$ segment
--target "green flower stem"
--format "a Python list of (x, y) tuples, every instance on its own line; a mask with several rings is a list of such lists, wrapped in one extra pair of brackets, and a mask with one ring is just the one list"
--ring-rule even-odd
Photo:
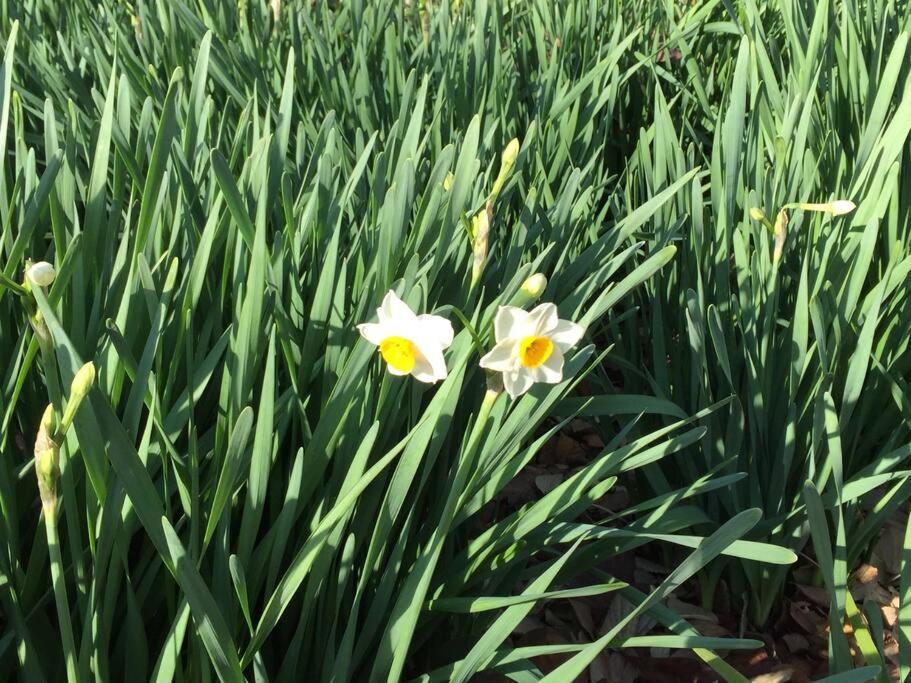
[(476, 330), (467, 317), (461, 310), (454, 306), (449, 305), (440, 310), (445, 312), (446, 308), (447, 309), (454, 313), (462, 324), (469, 332), (472, 337), (475, 348), (479, 355), (483, 356), (485, 353), (484, 346)]
[(63, 565), (60, 551), (56, 515), (56, 503), (50, 503), (43, 506), (45, 524), (51, 568), (51, 576), (59, 622), (64, 655), (66, 663), (67, 679), (70, 683), (75, 683), (79, 681), (75, 646), (73, 634), (72, 623), (64, 578)]
[(65, 437), (68, 425), (62, 426), (59, 419), (64, 410), (63, 391), (53, 349), (49, 340), (37, 335), (39, 340), (40, 357), (50, 401), (57, 419), (58, 433), (53, 437), (61, 446), (59, 453), (60, 483), (63, 491), (64, 512), (66, 520), (66, 533), (72, 553), (71, 559), (75, 573), (77, 586), (86, 586), (86, 569), (82, 558), (77, 550), (81, 545), (78, 523), (79, 515), (76, 505), (77, 498), (75, 484), (70, 466), (70, 452), (65, 443)]

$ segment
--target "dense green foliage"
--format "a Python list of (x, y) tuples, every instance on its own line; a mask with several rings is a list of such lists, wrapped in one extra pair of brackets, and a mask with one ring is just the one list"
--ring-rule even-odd
[[(908, 73), (908, 11), (897, 12), (886, 3), (822, 4), (815, 14), (785, 2), (773, 10), (744, 3), (740, 20), (745, 36), (724, 42), (724, 53), (688, 62), (695, 95), (670, 104), (657, 83), (655, 120), (629, 160), (627, 200), (633, 205), (696, 164), (706, 170), (703, 190), (679, 195), (675, 205), (662, 208), (656, 234), (659, 244), (668, 238), (666, 227), (686, 219), (674, 264), (654, 277), (643, 305), (652, 342), (645, 348), (634, 338), (626, 347), (650, 373), (625, 373), (625, 388), (649, 389), (689, 411), (733, 393), (738, 399), (708, 420), (709, 429), (698, 452), (648, 473), (648, 482), (658, 492), (684, 484), (709, 468), (750, 474), (746, 480), (704, 498), (707, 513), (718, 522), (749, 505), (764, 509), (764, 518), (753, 535), (800, 551), (809, 540), (808, 510), (825, 507), (832, 530), (821, 524), (811, 530), (817, 559), (832, 558), (832, 566), (823, 566), (835, 616), (844, 612), (846, 575), (865, 555), (880, 526), (911, 494), (908, 466), (911, 444), (909, 272), (911, 268), (911, 197), (908, 174), (911, 89)], [(736, 593), (749, 593), (753, 622), (765, 624), (782, 590), (787, 572), (746, 565), (731, 568)], [(779, 209), (795, 202), (826, 202), (837, 199), (854, 200), (858, 209), (844, 217), (790, 208), (778, 245), (774, 225)], [(719, 48), (707, 34), (688, 43), (685, 49), (701, 54)], [(702, 139), (692, 136), (681, 121), (707, 123)], [(840, 666), (846, 665), (847, 647), (835, 647)], [(749, 218), (753, 206), (764, 212), (766, 221)], [(723, 566), (706, 575), (708, 588)], [(876, 501), (868, 506), (864, 500), (876, 488)]]
[[(0, 670), (19, 670), (22, 680), (300, 680), (466, 680), (488, 668), (518, 680), (572, 680), (605, 647), (689, 647), (725, 680), (745, 680), (714, 651), (762, 647), (759, 640), (704, 638), (663, 604), (675, 587), (698, 576), (708, 603), (720, 575), (745, 596), (753, 623), (763, 626), (785, 586), (788, 567), (809, 542), (832, 598), (832, 671), (852, 668), (839, 622), (850, 614), (868, 665), (882, 659), (845, 587), (846, 572), (863, 557), (883, 520), (909, 498), (908, 345), (909, 195), (905, 192), (911, 100), (906, 67), (909, 17), (903, 3), (711, 2), (684, 4), (633, 1), (311, 2), (7, 0), (0, 5), (5, 56), (0, 81), (0, 351), (9, 361), (0, 377)], [(478, 366), (499, 304), (530, 305), (536, 296), (587, 328), (560, 381), (511, 401)], [(449, 317), (456, 330), (446, 381), (430, 386), (391, 375), (354, 325), (369, 320), (389, 288), (416, 310)], [(591, 644), (514, 648), (509, 635), (541, 601), (608, 593), (630, 605), (623, 619)], [(551, 437), (577, 416), (598, 424), (606, 447), (542, 497), (513, 510), (498, 495)], [(657, 541), (674, 557), (674, 571), (645, 593), (604, 572), (604, 558)], [(773, 257), (775, 214), (785, 204), (853, 198), (859, 208), (846, 218), (792, 210), (780, 258)], [(597, 503), (623, 477), (640, 484), (631, 508), (608, 514)], [(53, 262), (57, 278), (46, 290), (23, 278), (29, 262)], [(566, 664), (544, 677), (533, 657), (568, 652)], [(73, 375), (89, 360), (97, 372), (84, 400)], [(521, 142), (514, 168), (501, 174), (501, 153), (514, 137)], [(626, 627), (647, 610), (659, 627), (633, 636)], [(521, 284), (538, 271), (549, 278), (544, 292), (527, 295)], [(485, 210), (491, 218), (487, 248), (471, 224)], [(883, 485), (886, 492), (865, 515), (859, 501)], [(748, 216), (754, 205), (771, 217), (767, 225)]]

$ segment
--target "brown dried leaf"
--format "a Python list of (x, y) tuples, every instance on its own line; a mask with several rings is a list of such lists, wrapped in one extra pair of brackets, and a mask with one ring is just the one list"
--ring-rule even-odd
[(849, 587), (856, 602), (862, 602), (870, 598), (878, 604), (889, 604), (893, 596), (879, 583), (879, 570), (871, 564), (864, 564), (852, 573), (849, 579)]
[(880, 570), (882, 575), (881, 581), (889, 582), (901, 572), (901, 558), (903, 546), (905, 529), (907, 522), (907, 513), (898, 512), (887, 520), (871, 554), (871, 563)]
[(795, 586), (804, 596), (812, 602), (821, 607), (828, 609), (830, 602), (829, 594), (824, 588), (812, 585), (798, 584)]
[(793, 654), (801, 653), (809, 649), (809, 642), (806, 637), (798, 633), (789, 633), (782, 636), (782, 637), (789, 651)]
[(826, 627), (826, 619), (812, 608), (809, 603), (802, 601), (793, 601), (790, 606), (789, 613), (791, 617), (806, 633), (813, 634), (821, 633)]
[[(632, 611), (633, 607), (620, 596), (615, 595), (606, 614), (600, 630), (600, 634), (607, 633)], [(646, 614), (642, 614), (630, 621), (617, 636), (621, 639), (647, 633), (655, 624), (655, 620)]]

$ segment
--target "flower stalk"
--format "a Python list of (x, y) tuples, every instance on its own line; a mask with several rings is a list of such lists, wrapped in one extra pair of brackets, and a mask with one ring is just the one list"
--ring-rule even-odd
[(92, 363), (87, 363), (75, 374), (63, 419), (58, 423), (55, 416), (53, 405), (49, 404), (43, 414), (34, 443), (34, 464), (44, 520), (51, 568), (52, 589), (55, 597), (68, 681), (74, 683), (80, 680), (77, 664), (76, 651), (60, 547), (57, 517), (58, 499), (58, 483), (61, 477), (60, 464), (60, 447), (79, 407), (91, 388), (95, 378), (95, 370)]
[(58, 616), (61, 638), (66, 665), (67, 679), (70, 683), (79, 681), (74, 638), (71, 617), (64, 578), (63, 563), (60, 550), (57, 520), (57, 483), (60, 478), (58, 437), (55, 428), (53, 406), (48, 405), (41, 420), (34, 447), (35, 469), (41, 501), (49, 554), (52, 584)]

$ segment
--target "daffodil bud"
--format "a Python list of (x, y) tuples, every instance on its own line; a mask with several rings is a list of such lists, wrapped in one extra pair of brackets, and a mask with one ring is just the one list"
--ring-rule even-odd
[(782, 255), (787, 232), (788, 218), (786, 211), (783, 208), (778, 214), (774, 228), (774, 241), (773, 262), (778, 263)]
[(852, 212), (857, 207), (851, 200), (837, 200), (830, 203), (830, 212), (835, 216), (844, 215)]
[(29, 316), (29, 321), (41, 346), (47, 348), (51, 341), (50, 334), (45, 321), (40, 310), (35, 310), (33, 314)]
[(472, 266), (472, 286), (479, 280), (487, 261), (489, 237), (489, 231), (490, 219), (492, 211), (492, 205), (489, 201), (486, 208), (479, 212), (472, 220), (473, 257)]
[(828, 213), (833, 216), (838, 216), (850, 213), (857, 207), (851, 200), (835, 200), (827, 203), (802, 203), (798, 204), (799, 208), (809, 211)]
[(93, 362), (87, 362), (77, 372), (71, 384), (71, 396), (79, 396), (81, 400), (88, 392), (91, 388), (95, 380), (96, 372)]
[(455, 177), (452, 171), (448, 172), (443, 181), (443, 187), (444, 191), (448, 192), (451, 190)]
[(56, 272), (53, 266), (49, 263), (44, 261), (40, 261), (29, 266), (26, 272), (27, 280), (32, 284), (42, 287), (50, 286), (53, 282), (56, 276)]
[(131, 24), (134, 30), (134, 34), (138, 42), (143, 42), (144, 36), (141, 21), (138, 15), (134, 14), (135, 15), (131, 15)]
[(765, 219), (765, 214), (760, 208), (756, 207), (751, 207), (749, 210), (749, 214), (752, 220), (761, 221)]
[(520, 144), (517, 138), (513, 138), (508, 144), (501, 155), (501, 163), (500, 170), (493, 186), (490, 197), (490, 202), (495, 201), (512, 171), (516, 161), (520, 148)]
[(545, 275), (541, 273), (535, 273), (524, 281), (519, 290), (510, 302), (511, 306), (522, 307), (537, 300), (544, 291), (547, 285), (548, 281)]
[(512, 169), (514, 165), (520, 150), (520, 144), (518, 138), (513, 138), (507, 145), (501, 156), (501, 170), (504, 169), (508, 172)]
[(72, 381), (70, 394), (61, 423), (60, 430), (61, 434), (65, 434), (71, 424), (80, 405), (90, 390), (94, 382), (96, 373), (93, 363), (89, 362), (81, 367), (77, 372)]
[(539, 297), (546, 287), (548, 282), (546, 276), (541, 273), (536, 273), (525, 280), (521, 288), (523, 292), (535, 299)]
[(48, 405), (39, 424), (34, 447), (34, 455), (36, 456), (40, 453), (49, 448), (54, 444), (55, 423), (55, 418), (52, 404)]
[(53, 510), (57, 499), (57, 481), (59, 477), (59, 448), (53, 447), (45, 450), (35, 456), (35, 469), (42, 505), (46, 510)]
[(53, 407), (48, 405), (39, 424), (34, 446), (35, 470), (41, 498), (43, 506), (53, 505), (56, 501), (56, 485), (58, 474), (59, 445), (54, 441), (55, 421)]

